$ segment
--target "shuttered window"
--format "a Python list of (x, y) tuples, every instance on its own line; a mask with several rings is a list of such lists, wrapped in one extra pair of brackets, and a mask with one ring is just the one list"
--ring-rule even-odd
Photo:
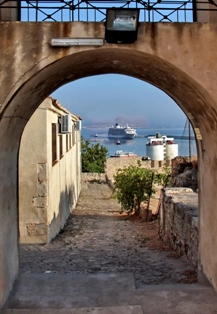
[(57, 161), (57, 125), (56, 123), (52, 123), (52, 164), (55, 164)]
[(74, 146), (75, 142), (75, 132), (73, 128), (72, 133), (72, 146)]
[(66, 134), (66, 151), (70, 150), (69, 149), (69, 134)]
[(72, 147), (72, 133), (70, 133), (69, 136), (69, 146), (71, 150)]
[(59, 146), (60, 158), (64, 157), (63, 156), (63, 140), (62, 139), (63, 135), (59, 135)]

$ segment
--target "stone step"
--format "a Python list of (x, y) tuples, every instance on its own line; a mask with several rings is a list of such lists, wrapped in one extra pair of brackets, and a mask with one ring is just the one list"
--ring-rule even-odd
[(116, 305), (123, 305), (119, 302), (124, 298), (128, 298), (132, 291), (135, 291), (135, 282), (133, 274), (129, 273), (119, 273), (73, 274), (35, 274), (30, 273), (26, 274), (21, 274), (14, 286), (13, 291), (6, 304), (6, 308), (50, 308), (51, 306), (54, 308), (79, 308), (93, 306), (112, 306), (111, 300), (116, 300)]
[(39, 314), (43, 313), (48, 314), (105, 314), (151, 314), (155, 313), (160, 314), (193, 314), (215, 313), (217, 308), (217, 296), (215, 291), (211, 286), (199, 284), (175, 284), (153, 285), (144, 285), (140, 288), (136, 290), (134, 276), (130, 273), (116, 273), (76, 274), (21, 274), (15, 284), (14, 289), (6, 304), (4, 309), (0, 313), (3, 314)]
[(144, 313), (141, 306), (137, 305), (132, 305), (134, 306), (120, 306), (104, 307), (86, 308), (62, 309), (64, 308), (58, 309), (52, 309), (54, 308), (46, 309), (9, 309), (0, 311), (3, 314), (142, 314)]

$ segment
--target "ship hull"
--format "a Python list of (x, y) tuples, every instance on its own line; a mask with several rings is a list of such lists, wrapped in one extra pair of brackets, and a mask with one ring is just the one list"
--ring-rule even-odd
[(120, 134), (118, 135), (108, 134), (108, 138), (121, 139), (132, 139), (136, 136), (133, 134)]

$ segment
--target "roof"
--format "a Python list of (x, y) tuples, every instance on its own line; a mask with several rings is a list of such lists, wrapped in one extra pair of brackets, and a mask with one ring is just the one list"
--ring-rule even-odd
[(82, 120), (82, 118), (80, 116), (73, 114), (60, 104), (58, 100), (53, 98), (54, 97), (48, 96), (47, 99), (50, 99), (53, 106), (59, 110), (60, 110), (64, 113), (66, 114), (70, 114), (72, 116), (72, 120), (75, 121)]

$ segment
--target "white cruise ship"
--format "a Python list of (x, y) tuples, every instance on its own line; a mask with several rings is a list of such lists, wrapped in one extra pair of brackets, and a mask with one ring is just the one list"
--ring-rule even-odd
[(137, 135), (136, 130), (128, 126), (128, 124), (125, 125), (127, 126), (120, 126), (117, 122), (116, 125), (108, 129), (108, 138), (115, 138), (122, 139), (120, 138), (128, 139), (132, 139)]

